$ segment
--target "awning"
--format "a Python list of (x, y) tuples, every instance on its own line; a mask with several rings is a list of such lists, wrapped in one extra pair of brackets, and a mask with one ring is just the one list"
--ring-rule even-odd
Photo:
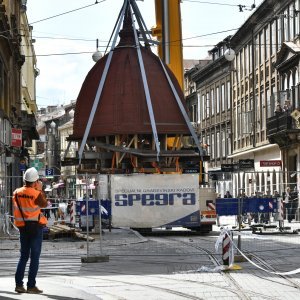
[(65, 186), (64, 183), (57, 183), (59, 184), (55, 184), (53, 185), (53, 189), (62, 188), (66, 187)]
[(82, 189), (86, 189), (86, 187), (91, 190), (94, 189), (95, 189), (95, 185), (93, 184), (89, 184), (88, 186), (84, 183), (79, 183), (81, 184), (76, 184), (76, 186), (81, 186)]
[(236, 153), (229, 155), (228, 158), (235, 158), (240, 157), (245, 155), (250, 156), (248, 155), (255, 152), (267, 150), (271, 148), (278, 148), (278, 145), (276, 144), (268, 144), (260, 147), (252, 148), (251, 149)]

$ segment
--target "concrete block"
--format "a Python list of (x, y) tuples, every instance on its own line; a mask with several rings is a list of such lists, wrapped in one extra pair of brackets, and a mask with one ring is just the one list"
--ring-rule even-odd
[(108, 262), (109, 260), (109, 255), (101, 255), (97, 256), (93, 256), (81, 257), (81, 262), (84, 263), (93, 263), (104, 262)]

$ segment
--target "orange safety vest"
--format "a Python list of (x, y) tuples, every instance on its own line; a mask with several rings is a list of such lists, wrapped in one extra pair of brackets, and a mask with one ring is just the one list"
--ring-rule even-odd
[[(39, 197), (40, 192), (33, 188), (24, 186), (23, 187), (16, 189), (13, 195), (13, 207), (14, 219), (14, 223), (17, 227), (21, 227), (25, 226), (24, 221), (36, 221), (42, 225), (47, 225), (47, 218), (43, 215), (39, 206), (35, 204), (35, 200)], [(17, 196), (18, 202), (20, 210), (16, 202), (16, 194)], [(22, 213), (24, 214), (22, 218)], [(21, 214), (20, 208), (22, 212)], [(24, 216), (24, 220), (23, 219)]]

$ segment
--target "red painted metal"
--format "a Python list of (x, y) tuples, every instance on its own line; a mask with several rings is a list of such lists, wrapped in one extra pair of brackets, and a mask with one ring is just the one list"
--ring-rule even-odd
[[(114, 52), (103, 90), (89, 134), (89, 137), (99, 137), (107, 135), (128, 134), (151, 134), (152, 130), (147, 105), (140, 68), (138, 61), (137, 51), (134, 45), (134, 39), (132, 27), (130, 25), (131, 20), (125, 19), (121, 32), (120, 33), (121, 40), (117, 47), (113, 50)], [(151, 97), (154, 115), (158, 134), (189, 134), (188, 128), (182, 115), (163, 70), (158, 57), (148, 48), (141, 46), (141, 50)], [(72, 139), (80, 139), (83, 137), (95, 97), (108, 55), (103, 56), (88, 73), (82, 86), (77, 100), (74, 119), (74, 129)], [(172, 72), (166, 67), (169, 74), (183, 104), (184, 104), (184, 96), (176, 79)]]

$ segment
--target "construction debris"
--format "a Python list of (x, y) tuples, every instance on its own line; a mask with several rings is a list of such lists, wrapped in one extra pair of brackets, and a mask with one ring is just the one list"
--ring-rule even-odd
[(84, 240), (94, 241), (95, 239), (93, 237), (87, 236), (87, 235), (77, 231), (77, 229), (70, 227), (66, 225), (60, 224), (54, 224), (48, 228), (48, 232), (46, 232), (45, 237), (51, 239), (67, 237), (71, 237), (79, 239)]

